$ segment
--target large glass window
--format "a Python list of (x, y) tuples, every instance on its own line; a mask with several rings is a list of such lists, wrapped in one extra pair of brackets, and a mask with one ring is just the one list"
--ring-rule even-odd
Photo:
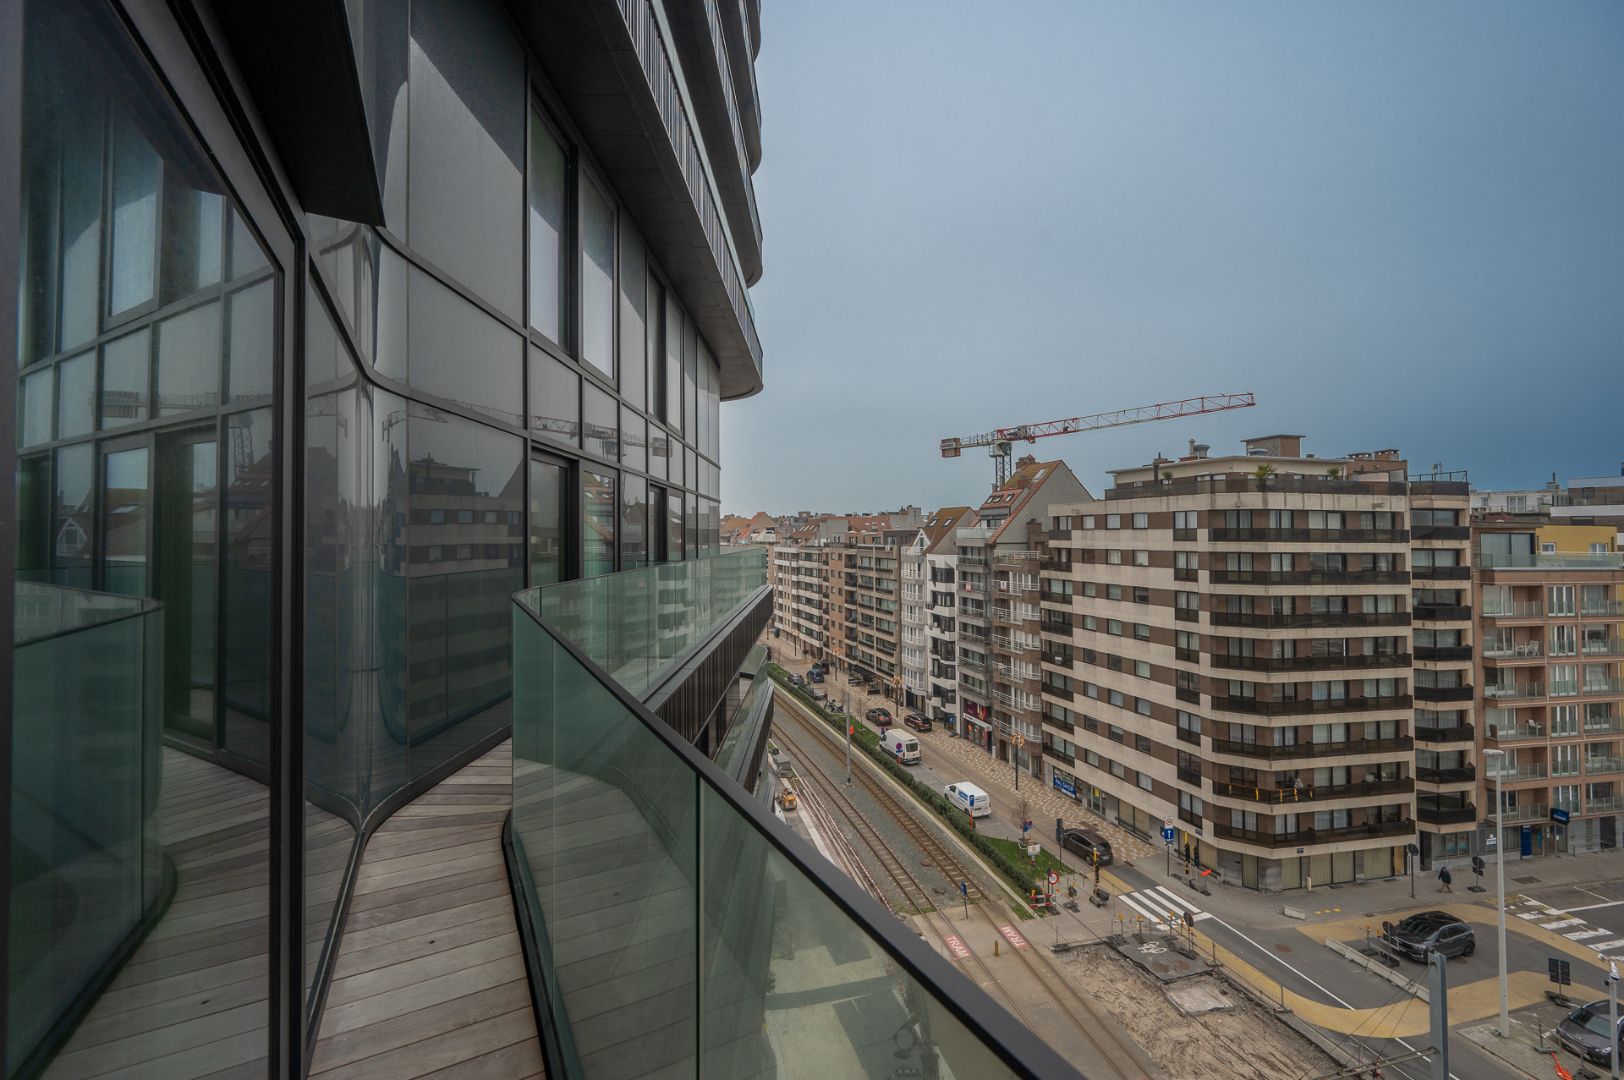
[(648, 335), (645, 316), (647, 297), (646, 255), (641, 241), (627, 222), (622, 221), (620, 229), (620, 347), (619, 358), (621, 371), (619, 383), (622, 397), (627, 403), (642, 409), (646, 402)]
[(647, 565), (648, 561), (647, 541), (648, 519), (648, 508), (647, 481), (639, 476), (625, 474), (623, 478), (620, 535), (621, 570), (634, 569)]
[(581, 204), (581, 306), (582, 312), (581, 355), (584, 360), (613, 378), (615, 373), (614, 356), (615, 266), (615, 214), (613, 205), (593, 180), (583, 174), (580, 181)]
[(530, 464), (529, 523), (530, 586), (555, 584), (568, 578), (567, 547), (569, 514), (568, 499), (568, 469), (560, 463), (534, 458)]
[(616, 523), (618, 512), (616, 489), (616, 477), (612, 474), (591, 469), (582, 469), (581, 557), (583, 577), (591, 577), (612, 573), (615, 569)]
[(523, 400), (524, 345), (517, 334), (416, 267), (409, 270), (409, 371), (411, 386), (470, 407), (515, 425), (524, 423), (518, 404)]
[(525, 127), (527, 114), (524, 55), (497, 4), (466, 4), (457, 0), (417, 0), (410, 6), (408, 243), (442, 270), (518, 322), (524, 318), (523, 276)]
[(613, 461), (619, 458), (619, 409), (610, 395), (587, 380), (583, 390), (583, 401), (585, 440), (585, 449)]
[(529, 188), (529, 321), (533, 328), (555, 342), (564, 343), (568, 319), (569, 241), (567, 227), (568, 160), (560, 141), (533, 107), (530, 113)]
[(572, 447), (580, 446), (580, 400), (581, 376), (567, 365), (534, 346), (529, 348), (528, 427), (538, 437)]

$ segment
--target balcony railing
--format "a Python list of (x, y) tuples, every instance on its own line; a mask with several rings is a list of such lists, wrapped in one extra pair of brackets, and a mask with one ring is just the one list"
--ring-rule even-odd
[(1548, 778), (1548, 771), (1545, 762), (1526, 762), (1510, 768), (1502, 767), (1497, 769), (1492, 767), (1485, 770), (1486, 780), (1499, 780), (1507, 783)]
[(1413, 702), (1409, 695), (1394, 695), (1379, 698), (1357, 697), (1319, 700), (1305, 699), (1278, 701), (1241, 697), (1214, 697), (1211, 704), (1214, 710), (1269, 716), (1332, 713), (1400, 709), (1409, 708)]
[[(1548, 818), (1548, 805), (1541, 803), (1535, 804), (1523, 804), (1505, 808), (1503, 812), (1503, 819), (1504, 823), (1542, 822)], [(1494, 818), (1491, 812), (1490, 819)]]
[(1342, 584), (1365, 585), (1410, 584), (1410, 573), (1402, 571), (1283, 571), (1214, 569), (1209, 572), (1211, 583), (1239, 585), (1335, 585)]
[(1402, 544), (1410, 541), (1408, 530), (1275, 528), (1221, 528), (1209, 528), (1209, 541), (1215, 542), (1302, 542), (1326, 544), (1367, 543)]
[(1475, 781), (1476, 775), (1475, 767), (1470, 765), (1446, 768), (1432, 768), (1418, 767), (1415, 771), (1415, 777), (1418, 782), (1435, 785)]
[(1585, 679), (1582, 685), (1582, 692), (1586, 695), (1616, 695), (1624, 692), (1624, 681), (1617, 677), (1610, 677), (1602, 679), (1590, 678)]
[(1286, 745), (1273, 745), (1244, 742), (1214, 738), (1212, 742), (1212, 752), (1243, 756), (1272, 761), (1383, 754), (1413, 750), (1413, 739), (1409, 737), (1316, 743), (1311, 742)]
[(1373, 839), (1414, 834), (1415, 824), (1413, 820), (1406, 819), (1392, 822), (1377, 822), (1332, 829), (1308, 829), (1285, 833), (1276, 833), (1245, 829), (1219, 823), (1213, 827), (1218, 838), (1272, 848), (1298, 847), (1363, 839)]
[(1418, 661), (1435, 662), (1465, 661), (1472, 659), (1472, 646), (1427, 646), (1415, 645), (1414, 650), (1414, 659)]
[(1215, 611), (1210, 612), (1210, 621), (1213, 626), (1230, 626), (1272, 629), (1313, 628), (1376, 627), (1380, 626), (1397, 627), (1411, 625), (1411, 615), (1407, 612), (1384, 613), (1344, 612), (1312, 612), (1285, 614)]
[(1114, 486), (1105, 492), (1106, 500), (1155, 496), (1175, 496), (1199, 494), (1300, 493), (1362, 496), (1381, 495), (1404, 495), (1409, 489), (1405, 483), (1396, 481), (1370, 481), (1349, 476), (1339, 477), (1294, 477), (1272, 476), (1262, 480), (1254, 475), (1233, 475), (1175, 479)]
[(1615, 552), (1595, 554), (1581, 553), (1543, 553), (1495, 554), (1479, 552), (1476, 557), (1477, 565), (1484, 569), (1502, 570), (1513, 569), (1542, 569), (1617, 570), (1624, 569), (1624, 553)]
[[(806, 999), (796, 1020), (824, 1031), (818, 1074), (861, 1073), (872, 1052), (872, 1026), (845, 1024), (844, 1003), (861, 997), (869, 1021), (896, 1033), (886, 1067), (965, 1076), (1076, 1076), (1074, 1070), (1029, 1035), (953, 968), (643, 705), (638, 696), (548, 618), (549, 611), (585, 631), (618, 667), (646, 687), (662, 681), (682, 657), (666, 648), (657, 633), (636, 631), (642, 595), (675, 574), (689, 585), (691, 641), (705, 641), (759, 600), (764, 574), (725, 555), (526, 591), (514, 602), (514, 756), (512, 836), (527, 958), (548, 1025), (557, 1033), (566, 1075), (590, 1078), (625, 1076), (624, 1048), (636, 1039), (638, 1069), (700, 1076), (757, 1074), (773, 1067), (760, 1033), (771, 1023), (770, 996), (792, 987)], [(651, 656), (629, 656), (630, 638), (639, 638)], [(614, 903), (582, 903), (612, 886)]]
[(1580, 612), (1581, 616), (1611, 616), (1624, 614), (1624, 601), (1614, 601), (1581, 603)]
[[(1375, 654), (1316, 655), (1289, 657), (1255, 657), (1212, 654), (1209, 661), (1214, 668), (1277, 672), (1363, 669), (1372, 668), (1407, 668), (1411, 666), (1411, 653)], [(1415, 658), (1423, 660), (1418, 647)]]
[(1418, 603), (1413, 608), (1414, 619), (1422, 621), (1460, 621), (1472, 619), (1472, 609), (1465, 605)]
[(1617, 656), (1624, 655), (1624, 639), (1616, 637), (1609, 637), (1604, 639), (1588, 639), (1581, 642), (1581, 654), (1587, 656)]
[(1484, 643), (1481, 649), (1481, 655), (1488, 660), (1529, 660), (1538, 659), (1543, 656), (1543, 643), (1534, 639), (1533, 641), (1517, 642), (1497, 641)]
[(1475, 805), (1467, 805), (1463, 807), (1436, 807), (1418, 803), (1416, 809), (1417, 819), (1425, 823), (1442, 825), (1467, 823), (1476, 821), (1478, 816)]
[(1416, 726), (1413, 730), (1413, 735), (1416, 740), (1430, 742), (1471, 742), (1474, 738), (1474, 726), (1465, 725), (1446, 727)]
[(1513, 601), (1508, 603), (1485, 604), (1482, 610), (1483, 616), (1491, 618), (1538, 618), (1543, 616), (1542, 604), (1537, 601)]
[(1269, 786), (1213, 781), (1212, 794), (1216, 797), (1224, 797), (1270, 805), (1284, 805), (1308, 802), (1407, 793), (1414, 790), (1414, 781), (1408, 777), (1390, 780), (1359, 782), (1337, 785)]
[(1413, 696), (1417, 702), (1440, 702), (1469, 701), (1473, 699), (1474, 693), (1473, 687), (1469, 685), (1452, 687), (1446, 687), (1415, 685), (1413, 689)]
[(1542, 740), (1547, 737), (1546, 728), (1542, 725), (1531, 723), (1525, 723), (1509, 726), (1490, 724), (1487, 728), (1487, 738), (1502, 743)]
[(1624, 795), (1593, 797), (1586, 800), (1585, 813), (1592, 814), (1603, 813), (1624, 812)]
[(1542, 698), (1544, 694), (1544, 683), (1488, 683), (1483, 686), (1483, 695), (1486, 699), (1494, 701), (1504, 701)]
[(1584, 757), (1584, 773), (1609, 773), (1624, 772), (1624, 756), (1602, 755), (1592, 755)]
[(1471, 566), (1428, 566), (1412, 565), (1411, 572), (1413, 578), (1427, 580), (1470, 580), (1472, 570)]
[(1624, 733), (1624, 717), (1615, 714), (1605, 716), (1585, 718), (1582, 724), (1582, 731), (1585, 736), (1619, 734)]

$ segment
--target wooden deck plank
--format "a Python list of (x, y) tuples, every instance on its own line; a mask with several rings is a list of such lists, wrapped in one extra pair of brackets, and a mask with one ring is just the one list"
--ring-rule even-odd
[(476, 1077), (506, 1080), (542, 1075), (542, 1057), (501, 845), (501, 827), (511, 803), (511, 752), (506, 743), (400, 809), (373, 834), (360, 864), (317, 1040), (312, 1073), (347, 1077)]

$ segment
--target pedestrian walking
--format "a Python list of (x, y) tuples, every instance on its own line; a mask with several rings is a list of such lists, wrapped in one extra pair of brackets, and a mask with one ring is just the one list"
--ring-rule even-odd
[(1440, 868), (1438, 876), (1440, 883), (1440, 892), (1447, 892), (1452, 893), (1452, 875), (1448, 867), (1446, 866)]

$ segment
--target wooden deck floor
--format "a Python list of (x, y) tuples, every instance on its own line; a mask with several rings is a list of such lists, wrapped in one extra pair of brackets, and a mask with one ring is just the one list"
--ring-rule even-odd
[(169, 907), (103, 993), (46, 1070), (46, 1077), (205, 1077), (226, 1071), (263, 1072), (267, 1042), (268, 940), (268, 793), (256, 781), (166, 746), (157, 818), (159, 839), (177, 870), (177, 889)]
[(511, 744), (506, 742), (394, 814), (370, 839), (361, 865), (325, 1005), (312, 1068), (312, 1076), (514, 1080), (545, 1075), (501, 844), (501, 827), (511, 804)]

